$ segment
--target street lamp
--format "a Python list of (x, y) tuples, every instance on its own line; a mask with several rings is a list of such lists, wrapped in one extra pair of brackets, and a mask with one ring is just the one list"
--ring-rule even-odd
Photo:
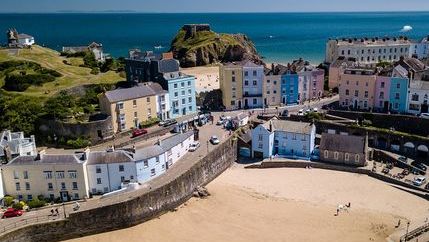
[(409, 220), (407, 223), (406, 233), (405, 237), (405, 241), (409, 240), (408, 239), (408, 235), (410, 222)]

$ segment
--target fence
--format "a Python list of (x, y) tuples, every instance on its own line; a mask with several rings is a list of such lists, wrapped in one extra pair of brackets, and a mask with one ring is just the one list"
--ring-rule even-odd
[(404, 242), (409, 241), (412, 239), (417, 237), (429, 231), (429, 223), (426, 223), (426, 224), (415, 229), (402, 236), (400, 239), (400, 242)]
[(64, 219), (64, 215), (60, 214), (56, 216), (49, 215), (39, 216), (35, 217), (23, 218), (17, 221), (13, 218), (9, 219), (4, 219), (1, 221), (0, 228), (0, 234), (8, 232), (12, 230), (34, 224), (52, 221)]

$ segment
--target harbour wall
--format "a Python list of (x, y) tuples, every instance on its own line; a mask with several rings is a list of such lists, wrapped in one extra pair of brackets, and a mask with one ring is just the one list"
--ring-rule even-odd
[(95, 208), (70, 214), (68, 219), (38, 224), (34, 224), (11, 231), (0, 236), (0, 242), (46, 242), (59, 241), (81, 237), (89, 235), (121, 229), (136, 225), (142, 223), (158, 216), (175, 208), (189, 199), (198, 186), (203, 186), (210, 182), (224, 171), (236, 160), (237, 154), (237, 143), (233, 138), (229, 138), (201, 159), (196, 161), (185, 160), (180, 167), (172, 167), (160, 181), (158, 185), (147, 192), (139, 194), (121, 194), (123, 200), (118, 202), (101, 204)]

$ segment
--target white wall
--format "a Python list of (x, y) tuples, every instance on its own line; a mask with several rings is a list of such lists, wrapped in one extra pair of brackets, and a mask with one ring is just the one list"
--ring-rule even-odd
[[(120, 189), (122, 181), (121, 182), (121, 177), (124, 177), (124, 181), (125, 180), (135, 181), (137, 176), (136, 170), (136, 166), (134, 162), (128, 162), (124, 163), (99, 164), (87, 165), (88, 181), (88, 188), (90, 193), (104, 193), (114, 191)], [(120, 164), (124, 166), (124, 171), (120, 172), (119, 168)], [(96, 168), (100, 167), (102, 173), (96, 173)], [(101, 184), (97, 184), (97, 178), (101, 178)], [(93, 192), (95, 188), (96, 192)]]

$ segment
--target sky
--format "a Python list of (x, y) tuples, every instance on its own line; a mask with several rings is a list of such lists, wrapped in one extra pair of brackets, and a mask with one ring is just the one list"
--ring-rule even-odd
[(332, 12), (378, 11), (429, 11), (429, 0), (360, 0), (356, 1), (346, 0), (18, 0), (0, 0), (0, 12), (47, 12), (74, 11), (78, 12), (85, 11), (93, 12), (102, 11), (124, 11), (147, 12), (163, 13), (164, 12), (172, 13), (195, 12)]

